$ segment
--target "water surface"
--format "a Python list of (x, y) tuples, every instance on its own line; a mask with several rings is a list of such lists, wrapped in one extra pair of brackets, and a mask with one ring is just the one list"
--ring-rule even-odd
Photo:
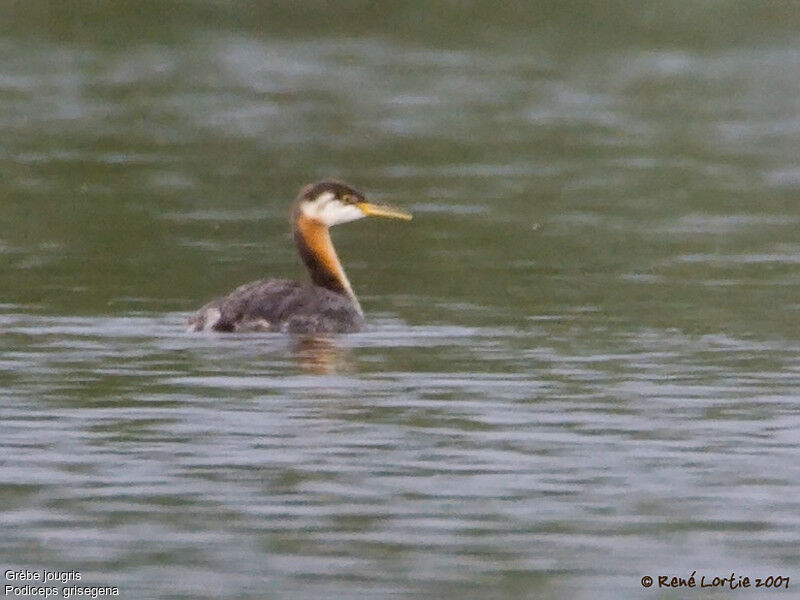
[[(7, 568), (79, 570), (86, 585), (115, 585), (130, 598), (620, 598), (699, 598), (699, 590), (643, 590), (643, 575), (791, 576), (790, 591), (737, 590), (737, 597), (789, 597), (800, 583), (800, 271), (800, 100), (800, 13), (787, 3), (544, 3), (534, 8), (411, 2), (379, 9), (367, 3), (273, 3), (268, 7), (198, 1), (181, 4), (96, 2), (68, 9), (60, 3), (30, 2), (0, 12), (0, 335), (0, 562)], [(372, 197), (413, 211), (412, 223), (365, 221), (337, 228), (334, 239), (370, 322), (364, 334), (327, 337), (190, 335), (183, 332), (188, 312), (243, 282), (263, 276), (304, 277), (288, 233), (288, 206), (301, 185), (330, 175), (352, 183)]]

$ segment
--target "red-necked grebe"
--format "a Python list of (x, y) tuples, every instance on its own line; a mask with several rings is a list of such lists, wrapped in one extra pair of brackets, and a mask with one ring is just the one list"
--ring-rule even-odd
[(303, 187), (295, 201), (292, 213), (292, 227), (295, 244), (311, 278), (311, 284), (305, 284), (283, 279), (258, 280), (239, 287), (228, 296), (209, 303), (189, 319), (189, 331), (270, 331), (306, 333), (339, 333), (360, 331), (365, 324), (363, 312), (334, 249), (329, 232), (331, 226), (360, 219), (366, 216), (378, 216), (411, 220), (411, 215), (406, 212), (368, 202), (362, 193), (346, 184), (336, 181), (324, 181)]

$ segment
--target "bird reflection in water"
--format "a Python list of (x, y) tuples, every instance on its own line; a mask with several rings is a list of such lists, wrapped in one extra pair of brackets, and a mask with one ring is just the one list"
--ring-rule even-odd
[(304, 372), (316, 375), (329, 375), (352, 372), (352, 357), (349, 351), (337, 345), (335, 338), (322, 336), (304, 336), (294, 338), (291, 344), (291, 353), (298, 364)]

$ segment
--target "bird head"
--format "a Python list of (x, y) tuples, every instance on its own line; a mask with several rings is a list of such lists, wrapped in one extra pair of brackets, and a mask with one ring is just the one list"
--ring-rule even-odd
[(376, 216), (409, 220), (413, 217), (409, 213), (387, 206), (370, 203), (361, 192), (342, 182), (331, 180), (326, 180), (306, 186), (301, 190), (297, 201), (296, 208), (304, 218), (311, 219), (328, 227), (360, 219), (367, 216)]

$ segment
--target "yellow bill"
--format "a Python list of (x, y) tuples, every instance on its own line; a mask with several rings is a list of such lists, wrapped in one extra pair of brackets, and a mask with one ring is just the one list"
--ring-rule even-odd
[(359, 202), (358, 206), (366, 216), (376, 216), (401, 219), (404, 220), (411, 220), (412, 216), (410, 213), (387, 206), (374, 204), (367, 202)]

